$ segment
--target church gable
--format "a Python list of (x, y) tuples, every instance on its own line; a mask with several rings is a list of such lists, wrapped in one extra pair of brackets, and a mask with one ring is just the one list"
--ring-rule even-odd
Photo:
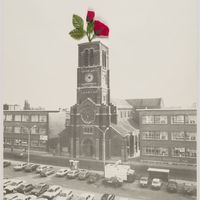
[(96, 106), (95, 102), (89, 98), (88, 98), (82, 102), (78, 107), (78, 112), (82, 111), (81, 110), (86, 108), (90, 108), (95, 110)]

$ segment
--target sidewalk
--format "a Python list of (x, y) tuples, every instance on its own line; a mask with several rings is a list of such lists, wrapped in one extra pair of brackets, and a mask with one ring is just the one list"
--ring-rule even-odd
[[(157, 161), (138, 161), (138, 159), (134, 160), (134, 159), (124, 162), (121, 163), (134, 166), (146, 166), (151, 167), (153, 166), (159, 168), (165, 168), (176, 169), (180, 169), (197, 170), (197, 169), (196, 165), (188, 163), (189, 164), (185, 163), (164, 163)], [(59, 155), (55, 154), (55, 155), (52, 153), (40, 151), (36, 151), (32, 150), (30, 151), (30, 155), (36, 155), (48, 157), (59, 157), (61, 158), (74, 159), (69, 156)], [(21, 151), (21, 149), (16, 149), (12, 152), (11, 152), (9, 148), (4, 148), (4, 152), (12, 153), (14, 154), (22, 152)], [(83, 158), (76, 158), (75, 160), (80, 160), (95, 162), (93, 161), (102, 163), (102, 161), (100, 160), (91, 159)], [(114, 160), (106, 160), (106, 163), (114, 163), (118, 160), (116, 159)], [(26, 153), (27, 155), (27, 152)]]
[[(148, 163), (136, 161), (129, 161), (127, 162), (123, 162), (123, 164), (127, 164), (132, 166), (130, 167), (135, 170), (138, 175), (139, 176), (144, 175), (142, 176), (147, 175), (147, 171), (148, 167), (170, 169), (170, 173), (171, 177), (169, 178), (181, 179), (185, 180), (196, 181), (197, 171), (196, 167), (194, 166), (174, 165), (170, 165), (158, 163)], [(30, 158), (30, 162), (33, 162), (43, 164), (65, 167), (69, 166), (69, 160), (74, 158), (70, 158), (69, 156), (64, 156), (54, 155), (50, 153), (46, 152), (32, 151), (31, 149)], [(100, 171), (102, 172), (104, 168), (102, 160), (96, 160), (80, 158), (75, 158), (76, 159), (74, 160), (79, 160), (79, 166), (80, 168), (84, 168), (90, 170)], [(26, 161), (27, 159), (27, 154), (25, 158), (21, 158), (17, 155), (19, 154), (20, 150), (16, 150), (13, 152), (10, 151), (10, 149), (4, 149), (4, 158), (7, 159)], [(106, 163), (113, 163), (113, 161), (111, 160), (106, 160)]]

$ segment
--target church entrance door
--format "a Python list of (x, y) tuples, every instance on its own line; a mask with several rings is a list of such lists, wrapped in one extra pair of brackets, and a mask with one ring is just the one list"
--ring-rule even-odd
[(88, 138), (84, 140), (82, 144), (82, 155), (85, 157), (93, 157), (94, 153), (94, 149), (93, 144), (91, 139)]

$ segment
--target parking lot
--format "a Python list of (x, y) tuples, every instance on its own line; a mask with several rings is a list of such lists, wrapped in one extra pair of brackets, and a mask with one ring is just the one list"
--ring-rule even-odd
[[(194, 196), (184, 195), (178, 191), (178, 193), (168, 193), (166, 190), (166, 185), (164, 184), (160, 190), (153, 190), (150, 188), (143, 188), (139, 187), (138, 180), (133, 183), (125, 183), (119, 188), (114, 188), (110, 186), (106, 186), (102, 184), (102, 180), (98, 180), (95, 184), (89, 184), (84, 180), (81, 181), (76, 179), (68, 179), (65, 177), (57, 177), (53, 174), (46, 177), (42, 177), (34, 172), (27, 173), (23, 171), (13, 171), (13, 165), (20, 162), (12, 161), (12, 165), (4, 168), (4, 177), (11, 178), (18, 178), (24, 180), (29, 183), (36, 184), (41, 182), (46, 183), (50, 185), (59, 185), (67, 189), (67, 188), (72, 189), (74, 193), (78, 196), (84, 192), (89, 192), (95, 194), (95, 199), (100, 200), (102, 195), (105, 193), (113, 193), (116, 195), (116, 199), (120, 199), (120, 197), (125, 197), (129, 199), (142, 200), (154, 200), (156, 199), (169, 200), (167, 199), (174, 200), (197, 199)], [(60, 167), (53, 166), (57, 171)]]

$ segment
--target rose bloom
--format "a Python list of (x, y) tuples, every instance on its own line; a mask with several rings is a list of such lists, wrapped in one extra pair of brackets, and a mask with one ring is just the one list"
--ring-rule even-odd
[(108, 26), (107, 26), (103, 23), (97, 20), (95, 20), (94, 23), (94, 29), (95, 35), (100, 36), (108, 36), (109, 34), (109, 30)]
[(94, 18), (95, 14), (96, 13), (92, 11), (88, 11), (87, 13), (87, 17), (86, 18), (87, 22), (92, 22)]

